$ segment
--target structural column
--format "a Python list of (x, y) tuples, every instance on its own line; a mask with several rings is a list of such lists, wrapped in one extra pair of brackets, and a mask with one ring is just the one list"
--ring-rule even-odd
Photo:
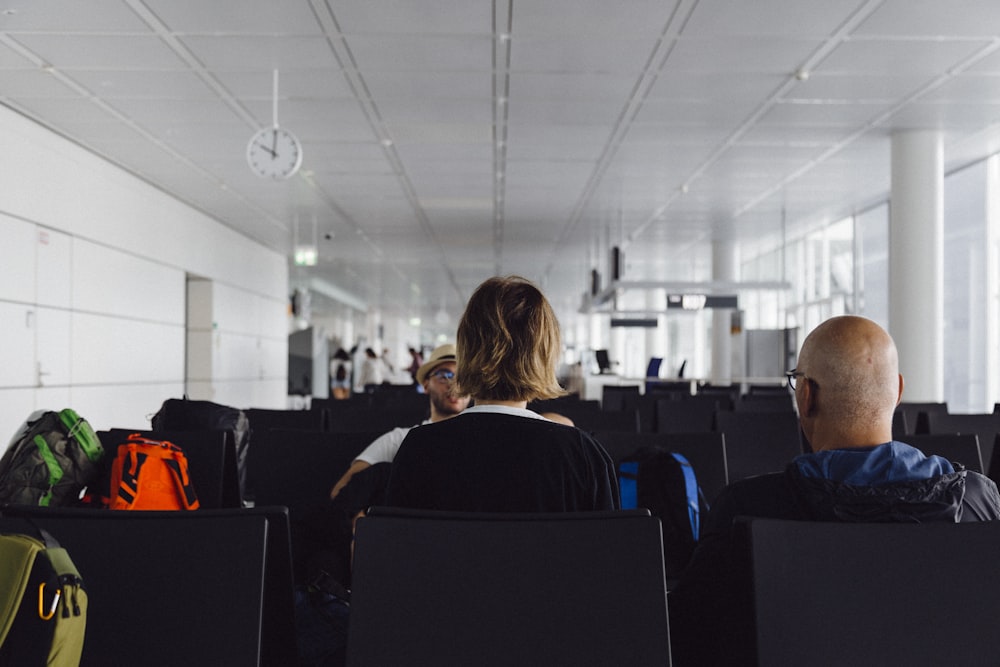
[(943, 402), (943, 153), (941, 132), (920, 130), (895, 133), (892, 138), (891, 161), (892, 174), (889, 233), (889, 330), (896, 342), (905, 383), (904, 399), (913, 402)]
[[(733, 356), (731, 326), (732, 311), (728, 309), (717, 309), (712, 311), (711, 383), (716, 384), (730, 384), (733, 378), (732, 367)], [(716, 239), (713, 243), (712, 250), (713, 281), (735, 282), (739, 280), (739, 261), (738, 248), (733, 241)]]

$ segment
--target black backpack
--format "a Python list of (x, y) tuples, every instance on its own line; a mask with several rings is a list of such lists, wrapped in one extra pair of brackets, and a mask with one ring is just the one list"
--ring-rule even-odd
[(249, 420), (245, 413), (240, 409), (208, 401), (183, 399), (167, 399), (151, 420), (152, 430), (169, 432), (206, 430), (211, 431), (230, 431), (235, 439), (239, 487), (242, 499), (250, 496), (246, 487), (246, 470), (251, 432)]
[(677, 577), (690, 560), (699, 537), (701, 516), (708, 510), (708, 505), (697, 483), (693, 468), (682, 455), (660, 446), (644, 446), (619, 461), (618, 472), (622, 509), (646, 508), (661, 520), (666, 575), (668, 579)]
[(84, 490), (95, 483), (101, 475), (104, 450), (90, 424), (70, 408), (59, 411), (35, 411), (22, 425), (11, 441), (7, 450), (0, 462), (0, 505), (62, 506), (75, 504)]

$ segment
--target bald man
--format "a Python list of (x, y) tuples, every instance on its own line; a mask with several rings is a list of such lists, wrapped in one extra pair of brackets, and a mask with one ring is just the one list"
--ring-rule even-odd
[(994, 481), (935, 455), (927, 457), (917, 449), (892, 439), (892, 416), (904, 392), (895, 345), (888, 333), (872, 321), (855, 315), (830, 318), (810, 333), (803, 343), (796, 368), (787, 374), (795, 397), (801, 428), (813, 452), (795, 458), (784, 471), (731, 483), (713, 503), (692, 561), (669, 598), (674, 665), (751, 664), (753, 616), (745, 592), (749, 589), (731, 542), (731, 526), (736, 515), (798, 520), (866, 522), (982, 521), (1000, 519), (1000, 498)]

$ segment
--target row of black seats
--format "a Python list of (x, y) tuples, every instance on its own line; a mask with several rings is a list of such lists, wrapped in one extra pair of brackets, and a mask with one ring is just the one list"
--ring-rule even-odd
[(284, 507), (192, 511), (119, 511), (67, 508), (7, 507), (0, 510), (0, 531), (35, 534), (38, 527), (45, 529), (67, 550), (81, 574), (89, 601), (81, 667), (175, 667), (179, 665), (258, 665), (264, 667), (285, 667), (296, 664), (297, 656), (294, 616), (294, 595), (289, 517)]
[[(358, 523), (347, 664), (542, 665), (670, 664), (668, 606), (658, 520), (638, 512), (548, 515), (445, 515), (423, 512), (376, 511)], [(1000, 523), (940, 524), (846, 524), (750, 520), (737, 523), (740, 550), (747, 555), (755, 612), (756, 657), (747, 665), (982, 664), (1000, 652), (1000, 636), (991, 629), (1000, 608), (1000, 580), (993, 575), (992, 555), (1000, 548)], [(53, 533), (71, 553), (86, 582), (91, 602), (82, 665), (295, 665), (294, 620), (287, 517), (281, 508), (188, 512), (113, 512), (5, 507), (0, 522), (3, 531), (27, 531), (38, 525)], [(961, 591), (961, 606), (976, 613), (941, 613), (954, 607), (955, 591)], [(917, 632), (931, 619), (935, 632)]]
[[(349, 665), (431, 664), (438, 665), (670, 665), (669, 595), (665, 587), (659, 521), (640, 512), (550, 515), (477, 515), (376, 509), (357, 527), (348, 659)], [(796, 665), (989, 664), (1000, 649), (1000, 636), (992, 627), (1000, 609), (1000, 579), (993, 575), (993, 555), (1000, 547), (1000, 522), (956, 524), (852, 524), (740, 519), (734, 528), (737, 547), (746, 562), (746, 594), (753, 595), (755, 654), (732, 657), (732, 664), (774, 666)], [(970, 613), (951, 613), (960, 590), (960, 607)]]

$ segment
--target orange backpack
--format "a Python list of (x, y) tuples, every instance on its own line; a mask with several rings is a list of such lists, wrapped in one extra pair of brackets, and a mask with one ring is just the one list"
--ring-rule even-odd
[(140, 510), (197, 510), (200, 505), (188, 474), (188, 462), (182, 450), (171, 442), (146, 439), (137, 433), (129, 436), (128, 440), (118, 446), (117, 456), (112, 464), (110, 485), (111, 497), (108, 504), (111, 509)]

